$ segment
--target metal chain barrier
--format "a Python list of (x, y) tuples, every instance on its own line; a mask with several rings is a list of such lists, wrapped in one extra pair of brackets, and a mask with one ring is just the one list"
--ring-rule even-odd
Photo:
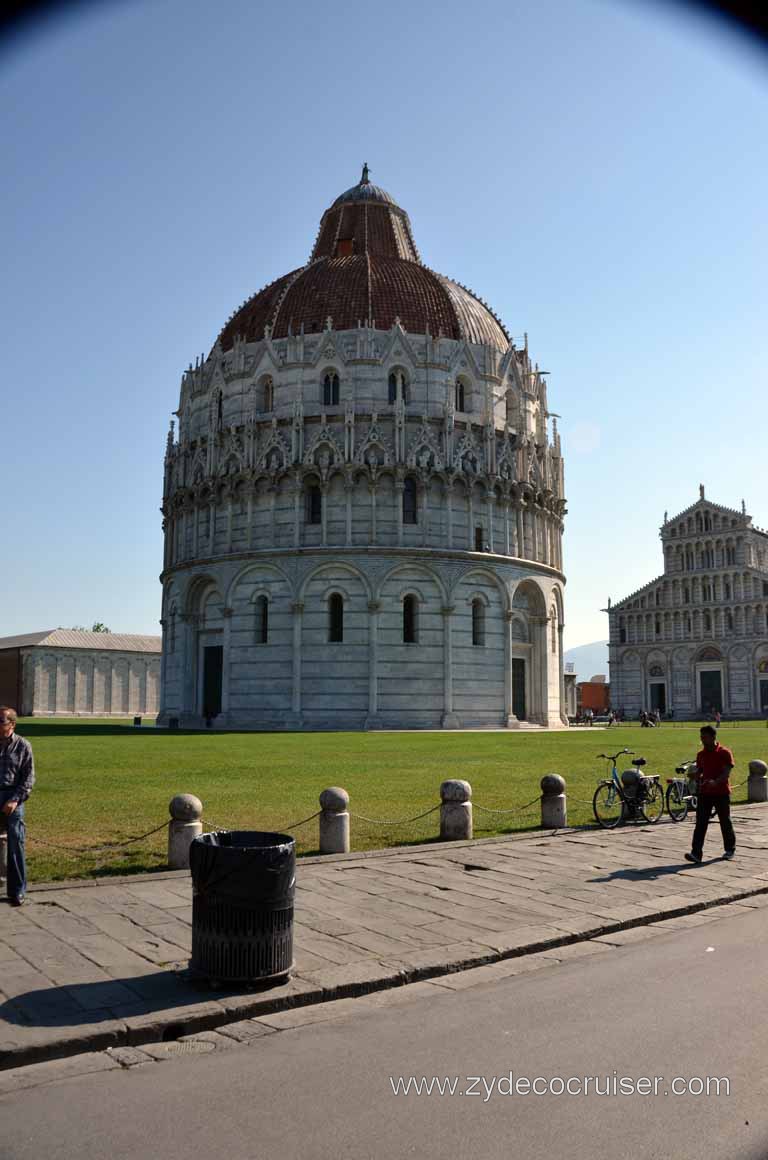
[(439, 804), (413, 817), (393, 820), (373, 819), (350, 811), (350, 818), (354, 818), (375, 825), (394, 826), (408, 824), (421, 819), (435, 812), (441, 808)]
[(526, 812), (536, 804), (540, 803), (543, 795), (539, 794), (527, 804), (523, 806), (506, 809), (492, 809), (473, 802), (473, 808), (483, 812), (495, 815), (507, 815)]
[(33, 834), (27, 836), (27, 840), (53, 848), (76, 854), (92, 856), (108, 851), (115, 854), (127, 846), (141, 841), (167, 828), (166, 822), (139, 836), (105, 843), (90, 847), (78, 847), (49, 842)]
[(321, 811), (317, 811), (303, 820), (291, 823), (290, 824), (278, 827), (277, 832), (289, 832), (311, 821), (320, 815)]

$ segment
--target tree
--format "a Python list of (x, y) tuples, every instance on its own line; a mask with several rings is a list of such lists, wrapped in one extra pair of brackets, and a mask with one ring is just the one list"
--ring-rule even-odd
[(92, 627), (91, 631), (100, 633), (104, 633), (109, 634), (111, 630), (108, 626), (101, 622), (95, 622)]

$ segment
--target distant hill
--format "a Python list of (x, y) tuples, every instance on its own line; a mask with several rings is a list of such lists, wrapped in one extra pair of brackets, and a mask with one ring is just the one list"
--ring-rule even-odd
[(608, 640), (594, 642), (565, 651), (564, 656), (565, 666), (572, 662), (579, 681), (587, 681), (594, 675), (604, 674), (607, 680), (609, 675), (608, 662)]

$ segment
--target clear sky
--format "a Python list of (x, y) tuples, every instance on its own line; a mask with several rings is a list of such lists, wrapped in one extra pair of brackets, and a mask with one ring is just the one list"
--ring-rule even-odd
[(549, 404), (561, 417), (569, 507), (565, 543), (567, 648), (607, 636), (606, 599), (625, 596), (662, 571), (658, 525), (696, 500), (700, 481), (714, 501), (738, 508), (743, 497), (757, 525), (768, 525), (766, 470), (766, 271), (768, 267), (768, 56), (716, 22), (649, 0), (394, 0), (374, 6), (339, 0), (269, 4), (241, 0), (125, 2), (78, 8), (27, 31), (0, 49), (3, 407), (0, 481), (6, 501), (0, 635), (101, 620), (118, 632), (159, 632), (162, 457), (183, 367), (210, 347), (229, 314), (259, 287), (307, 260), (322, 211), (358, 178), (362, 161), (409, 213), (422, 259), (487, 299), (517, 338), (528, 330), (532, 355), (550, 373)]

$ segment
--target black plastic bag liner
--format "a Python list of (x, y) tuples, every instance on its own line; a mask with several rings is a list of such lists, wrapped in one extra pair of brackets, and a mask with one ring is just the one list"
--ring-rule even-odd
[(281, 905), (293, 901), (295, 888), (295, 840), (289, 835), (273, 832), (247, 831), (222, 831), (202, 835), (193, 840), (190, 846), (190, 866), (193, 883), (193, 894), (215, 894), (229, 899)]

